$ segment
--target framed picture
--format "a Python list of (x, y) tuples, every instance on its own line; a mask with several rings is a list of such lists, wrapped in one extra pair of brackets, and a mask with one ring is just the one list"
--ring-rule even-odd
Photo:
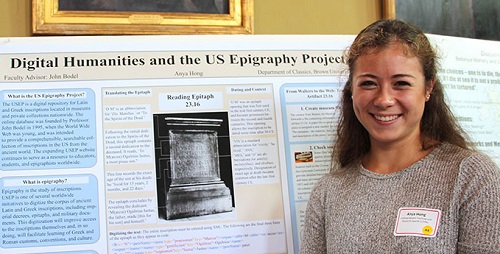
[(392, 19), (396, 18), (396, 0), (382, 0), (382, 18), (387, 19)]
[(498, 33), (500, 24), (500, 1), (496, 0), (459, 0), (455, 1), (443, 0), (422, 0), (418, 1), (396, 0), (382, 0), (382, 18), (396, 18), (407, 21), (420, 27), (424, 32), (433, 34), (490, 40), (500, 41), (500, 33)]
[(34, 35), (101, 35), (168, 34), (253, 34), (253, 0), (32, 0), (32, 31)]

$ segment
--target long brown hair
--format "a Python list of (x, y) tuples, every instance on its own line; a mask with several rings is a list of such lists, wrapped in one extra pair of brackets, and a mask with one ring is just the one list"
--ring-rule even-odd
[(421, 123), (422, 149), (427, 150), (441, 143), (446, 142), (457, 145), (463, 148), (471, 148), (468, 137), (459, 125), (445, 101), (443, 87), (437, 76), (438, 65), (436, 52), (420, 28), (400, 20), (379, 20), (368, 26), (360, 32), (348, 50), (346, 55), (349, 71), (349, 77), (343, 89), (340, 110), (340, 116), (337, 128), (337, 140), (334, 146), (334, 161), (339, 164), (335, 166), (345, 167), (357, 162), (370, 150), (370, 139), (367, 131), (358, 120), (353, 110), (352, 93), (352, 76), (356, 62), (360, 56), (371, 52), (376, 49), (382, 49), (393, 43), (399, 43), (405, 46), (409, 54), (417, 57), (422, 65), (427, 89), (434, 81), (434, 86), (430, 98), (426, 103)]

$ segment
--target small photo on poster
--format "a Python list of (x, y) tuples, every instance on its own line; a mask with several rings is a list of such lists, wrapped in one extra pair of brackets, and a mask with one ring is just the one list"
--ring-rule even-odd
[(159, 218), (167, 220), (183, 219), (211, 215), (221, 215), (234, 212), (234, 197), (228, 117), (227, 112), (210, 112), (208, 113), (153, 114), (154, 128), (157, 192)]
[(303, 151), (301, 152), (296, 152), (294, 153), (295, 163), (301, 163), (314, 162), (313, 157), (313, 152), (311, 151)]

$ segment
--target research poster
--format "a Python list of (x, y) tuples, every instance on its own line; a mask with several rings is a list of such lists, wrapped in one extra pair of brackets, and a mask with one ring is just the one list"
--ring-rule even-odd
[[(341, 88), (348, 74), (343, 53), (355, 36), (328, 35), (272, 36), (223, 35), (219, 36), (125, 36), (0, 38), (1, 165), (0, 170), (1, 205), (1, 253), (297, 253), (308, 196), (316, 181), (329, 171)], [(500, 51), (499, 42), (476, 40), (430, 35), (442, 56), (441, 76), (452, 109), (479, 149), (489, 154), (500, 165)]]

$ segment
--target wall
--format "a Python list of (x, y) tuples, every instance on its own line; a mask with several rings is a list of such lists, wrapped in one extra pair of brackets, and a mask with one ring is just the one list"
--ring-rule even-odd
[(6, 37), (29, 36), (31, 35), (31, 0), (0, 0), (0, 37)]
[[(291, 0), (254, 0), (254, 34), (356, 34), (365, 26), (381, 17), (381, 6), (380, 1), (325, 0), (315, 1)], [(6, 37), (31, 36), (31, 0), (0, 0), (0, 37)]]
[(381, 17), (381, 1), (373, 1), (363, 0), (359, 1), (345, 0), (322, 0), (318, 1), (290, 0), (254, 0), (255, 14), (255, 34), (356, 34), (363, 28)]

